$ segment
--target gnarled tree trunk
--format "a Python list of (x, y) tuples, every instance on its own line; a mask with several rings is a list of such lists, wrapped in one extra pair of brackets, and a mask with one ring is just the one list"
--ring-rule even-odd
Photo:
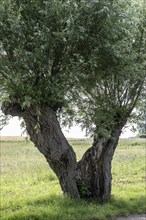
[(72, 148), (67, 141), (62, 132), (59, 124), (57, 120), (55, 112), (50, 108), (45, 106), (44, 105), (41, 109), (41, 113), (39, 119), (39, 129), (37, 133), (35, 129), (34, 129), (36, 125), (37, 121), (35, 109), (33, 108), (28, 109), (28, 110), (23, 113), (23, 117), (25, 121), (27, 130), (33, 142), (38, 149), (45, 157), (50, 166), (58, 177), (61, 187), (64, 193), (68, 194), (72, 197), (79, 197), (78, 189), (76, 183), (75, 175), (76, 167), (76, 156)]
[(121, 128), (117, 128), (114, 132), (113, 134), (113, 138), (108, 139), (102, 138), (99, 140), (94, 142), (92, 147), (87, 150), (80, 161), (78, 162), (77, 169), (77, 182), (79, 189), (79, 190), (81, 197), (90, 197), (96, 200), (102, 201), (105, 202), (109, 200), (111, 196), (111, 191), (112, 179), (111, 168), (112, 160), (116, 147), (118, 143), (119, 137), (121, 133)]
[[(46, 106), (42, 106), (40, 109), (39, 119), (36, 108), (33, 106), (23, 111), (18, 104), (14, 104), (7, 106), (3, 105), (2, 109), (5, 114), (9, 114), (13, 116), (22, 116), (26, 124), (26, 128), (29, 135), (32, 141), (38, 149), (45, 157), (50, 166), (57, 176), (59, 180), (62, 189), (64, 193), (72, 197), (77, 198), (92, 198), (96, 200), (103, 201), (109, 201), (111, 194), (111, 187), (112, 181), (111, 166), (112, 160), (114, 153), (116, 147), (121, 133), (122, 126), (115, 128), (112, 134), (112, 138), (106, 139), (104, 138), (94, 141), (93, 146), (86, 151), (81, 160), (77, 164), (75, 153), (72, 148), (67, 141), (62, 132), (59, 123), (57, 119), (56, 114), (50, 107)], [(36, 129), (37, 125), (39, 129)]]
[(17, 104), (13, 104), (15, 105), (4, 106), (4, 104), (2, 109), (5, 114), (9, 114), (13, 116), (21, 116), (24, 120), (26, 124), (26, 128), (31, 140), (35, 145), (38, 149), (45, 157), (50, 166), (57, 176), (59, 180), (63, 192), (73, 197), (78, 198), (79, 194), (78, 189), (76, 183), (76, 156), (72, 148), (67, 141), (62, 132), (59, 123), (57, 119), (56, 114), (50, 107), (46, 106), (41, 106), (40, 111), (39, 118), (35, 106), (31, 107), (26, 110), (22, 111), (21, 107)]

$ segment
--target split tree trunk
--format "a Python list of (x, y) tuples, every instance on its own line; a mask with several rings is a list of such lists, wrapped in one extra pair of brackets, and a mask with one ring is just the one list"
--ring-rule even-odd
[[(18, 116), (23, 117), (26, 124), (26, 128), (29, 135), (32, 141), (38, 149), (45, 157), (50, 166), (57, 176), (59, 180), (62, 189), (64, 193), (72, 197), (77, 198), (92, 198), (92, 199), (106, 202), (110, 199), (111, 193), (112, 176), (111, 171), (111, 165), (114, 152), (118, 142), (121, 131), (122, 125), (118, 128), (114, 129), (113, 134), (112, 133), (113, 138), (108, 140), (104, 138), (94, 142), (92, 147), (87, 150), (80, 161), (77, 164), (75, 153), (72, 148), (67, 141), (62, 132), (59, 123), (57, 119), (56, 114), (52, 109), (46, 106), (41, 107), (40, 111), (39, 122), (38, 119), (36, 109), (35, 107), (31, 107), (24, 111), (23, 112), (19, 105), (15, 104), (10, 106), (3, 106), (2, 110), (5, 114), (9, 114), (13, 116)], [(39, 130), (36, 129), (38, 123), (39, 127)]]

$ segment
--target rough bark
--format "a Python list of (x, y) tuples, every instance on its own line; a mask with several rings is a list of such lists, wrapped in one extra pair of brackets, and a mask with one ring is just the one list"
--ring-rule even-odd
[(36, 125), (37, 121), (36, 118), (36, 114), (34, 108), (31, 108), (23, 113), (23, 117), (25, 121), (27, 130), (34, 144), (45, 157), (47, 160), (50, 166), (56, 174), (59, 180), (62, 189), (64, 193), (68, 194), (72, 197), (79, 197), (78, 190), (76, 184), (75, 176), (76, 164), (76, 156), (72, 148), (67, 141), (62, 132), (56, 117), (56, 115), (54, 111), (48, 107), (45, 106), (41, 108), (41, 112), (39, 120), (39, 129), (37, 133), (35, 129), (34, 129)]
[(13, 104), (15, 105), (7, 106), (3, 105), (2, 109), (5, 114), (9, 114), (13, 116), (22, 116), (26, 124), (26, 128), (31, 140), (35, 145), (38, 149), (45, 157), (50, 166), (57, 176), (59, 180), (63, 192), (73, 197), (79, 198), (79, 195), (75, 177), (76, 175), (76, 156), (72, 148), (67, 141), (62, 132), (58, 121), (55, 112), (50, 108), (46, 106), (42, 106), (39, 118), (35, 107), (31, 107), (26, 110), (22, 110), (18, 104)]
[[(18, 104), (14, 104), (9, 106), (3, 105), (2, 109), (5, 114), (9, 114), (15, 116), (22, 116), (26, 124), (27, 131), (29, 134), (32, 141), (38, 149), (45, 157), (50, 166), (56, 174), (59, 180), (63, 192), (75, 198), (92, 198), (92, 199), (106, 202), (110, 199), (111, 193), (112, 180), (111, 167), (112, 160), (121, 132), (122, 128), (126, 122), (114, 128), (112, 134), (111, 138), (100, 138), (99, 140), (95, 140), (92, 147), (87, 150), (80, 161), (77, 163), (75, 154), (72, 148), (67, 141), (62, 132), (58, 121), (57, 120), (56, 114), (50, 107), (44, 106), (41, 107), (40, 110), (39, 118), (35, 107), (31, 107), (26, 110), (22, 110)], [(38, 125), (39, 130), (36, 129), (37, 125)]]
[(114, 132), (113, 134), (113, 138), (108, 139), (102, 138), (99, 140), (94, 142), (92, 147), (87, 150), (80, 161), (78, 162), (77, 169), (77, 175), (76, 177), (79, 190), (81, 197), (94, 198), (92, 199), (97, 200), (105, 202), (109, 200), (111, 196), (112, 177), (111, 170), (112, 159), (121, 133), (121, 128), (117, 128)]

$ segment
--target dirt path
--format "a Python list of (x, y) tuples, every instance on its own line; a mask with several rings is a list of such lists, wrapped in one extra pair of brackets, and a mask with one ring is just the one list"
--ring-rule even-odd
[(141, 214), (143, 215), (134, 215), (126, 217), (119, 217), (114, 220), (146, 220), (146, 214)]

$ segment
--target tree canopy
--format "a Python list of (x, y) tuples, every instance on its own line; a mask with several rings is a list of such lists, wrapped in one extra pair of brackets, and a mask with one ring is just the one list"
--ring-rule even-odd
[(39, 105), (44, 103), (56, 109), (62, 105), (61, 103), (65, 100), (65, 94), (70, 89), (73, 78), (72, 72), (70, 70), (70, 55), (71, 51), (70, 34), (69, 30), (71, 21), (71, 16), (73, 16), (73, 3), (66, 1), (63, 2), (59, 1), (20, 1), (11, 0), (7, 1), (2, 1), (1, 12), (1, 55), (2, 55), (1, 60), (1, 82), (5, 97), (7, 101), (19, 103), (23, 108), (29, 107), (31, 104)]
[[(103, 111), (107, 117), (112, 116), (113, 108), (119, 112), (128, 111), (133, 108), (137, 95), (140, 92), (145, 72), (145, 25), (145, 13), (144, 0), (137, 3), (134, 1), (124, 1), (119, 2), (113, 1), (72, 1), (22, 1), (11, 0), (7, 1), (2, 1), (1, 10), (1, 21), (0, 25), (1, 31), (1, 78), (2, 94), (8, 102), (17, 102), (24, 108), (28, 107), (33, 104), (38, 105), (45, 103), (56, 110), (62, 106), (66, 106), (65, 102), (71, 100), (76, 102), (77, 98), (82, 111), (86, 126), (93, 123), (100, 124), (103, 119), (101, 115)], [(81, 106), (79, 103), (81, 99)], [(88, 112), (88, 115), (84, 112)]]
[(120, 122), (125, 124), (125, 120), (129, 117), (132, 116), (131, 113), (135, 106), (141, 93), (146, 75), (146, 65), (145, 61), (146, 55), (146, 47), (145, 18), (146, 20), (145, 13), (144, 1), (137, 3), (134, 1), (115, 2), (117, 1), (101, 1), (103, 2), (93, 1), (83, 7), (79, 13), (76, 25), (76, 35), (76, 53), (78, 56), (77, 65), (75, 66), (75, 70), (78, 74), (79, 83), (76, 86), (76, 92), (78, 113), (76, 119), (91, 135), (95, 134), (110, 135), (110, 132), (115, 124)]

